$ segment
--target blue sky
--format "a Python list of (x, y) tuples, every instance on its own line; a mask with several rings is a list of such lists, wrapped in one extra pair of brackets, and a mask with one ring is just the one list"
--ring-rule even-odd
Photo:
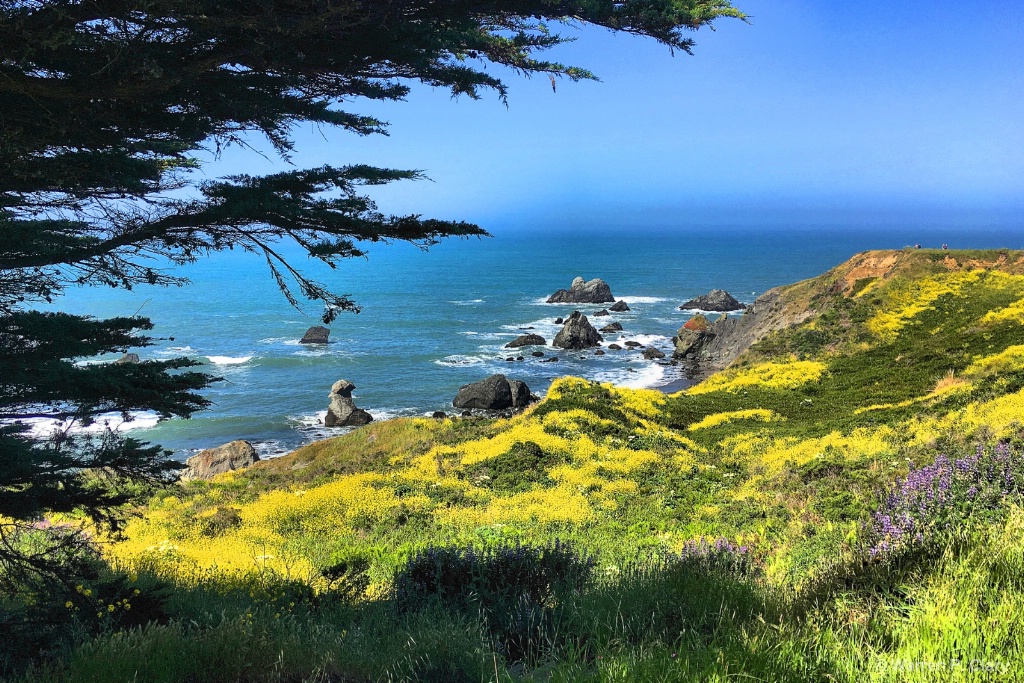
[[(1024, 228), (1024, 2), (884, 1), (736, 0), (751, 22), (721, 21), (715, 31), (698, 31), (695, 56), (675, 55), (654, 42), (590, 28), (575, 32), (579, 40), (548, 55), (593, 70), (602, 82), (560, 82), (553, 93), (547, 78), (506, 78), (511, 92), (507, 109), (494, 97), (452, 100), (446, 91), (419, 87), (402, 103), (353, 103), (350, 108), (391, 122), (391, 137), (358, 138), (340, 131), (297, 129), (296, 166), (360, 163), (425, 170), (433, 182), (395, 184), (374, 193), (384, 211), (475, 221), (494, 231), (556, 225), (665, 227), (714, 224), (897, 224), (909, 222)], [(206, 174), (279, 171), (282, 162), (232, 148)]]

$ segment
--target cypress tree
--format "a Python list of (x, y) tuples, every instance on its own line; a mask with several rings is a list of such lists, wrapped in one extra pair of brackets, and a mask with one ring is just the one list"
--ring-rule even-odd
[[(246, 142), (246, 135), (261, 133), (285, 161), (293, 150), (291, 130), (298, 122), (338, 127), (359, 135), (386, 134), (386, 123), (355, 111), (361, 100), (402, 100), (416, 81), (476, 99), (488, 90), (505, 99), (505, 83), (485, 69), (490, 62), (521, 73), (589, 80), (589, 71), (539, 58), (540, 53), (567, 40), (551, 29), (563, 22), (587, 23), (651, 38), (688, 53), (694, 43), (688, 33), (723, 17), (744, 17), (725, 0), (231, 0), (0, 0), (0, 475), (0, 565), (45, 571), (47, 553), (27, 558), (14, 539), (19, 530), (48, 511), (83, 510), (98, 519), (130, 496), (126, 482), (162, 481), (175, 466), (163, 450), (107, 430), (90, 437), (68, 429), (109, 415), (151, 411), (162, 417), (187, 417), (208, 404), (197, 392), (213, 381), (186, 358), (135, 363), (81, 363), (83, 359), (151, 344), (149, 320), (137, 317), (108, 319), (34, 311), (74, 286), (132, 287), (183, 284), (174, 267), (231, 247), (260, 255), (290, 303), (305, 299), (323, 303), (325, 323), (344, 311), (358, 311), (357, 303), (306, 276), (284, 257), (280, 244), (290, 241), (329, 266), (362, 253), (359, 243), (401, 240), (428, 247), (444, 237), (487, 234), (478, 226), (463, 222), (383, 213), (365, 193), (365, 187), (422, 177), (419, 172), (354, 164), (198, 181), (196, 154)], [(29, 427), (33, 419), (55, 419), (66, 427), (44, 435)]]

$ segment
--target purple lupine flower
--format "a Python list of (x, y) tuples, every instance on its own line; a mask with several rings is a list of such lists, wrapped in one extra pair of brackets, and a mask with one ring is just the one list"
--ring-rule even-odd
[(881, 498), (882, 502), (873, 514), (869, 526), (873, 542), (868, 552), (872, 557), (898, 551), (911, 543), (924, 543), (939, 533), (963, 522), (969, 517), (986, 512), (990, 514), (1006, 510), (1008, 503), (1021, 501), (1024, 496), (1024, 462), (1008, 444), (1000, 444), (993, 449), (978, 447), (973, 455), (953, 460), (940, 453), (931, 464), (911, 469), (905, 477), (893, 483)]

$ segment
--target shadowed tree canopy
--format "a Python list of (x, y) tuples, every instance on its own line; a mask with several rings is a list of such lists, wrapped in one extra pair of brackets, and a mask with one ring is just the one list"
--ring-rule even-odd
[(71, 438), (66, 429), (48, 439), (32, 438), (21, 420), (43, 418), (84, 422), (111, 412), (153, 411), (162, 416), (187, 416), (207, 404), (196, 392), (211, 382), (186, 359), (81, 365), (77, 360), (151, 343), (137, 332), (152, 326), (142, 317), (105, 320), (30, 311), (32, 305), (53, 301), (69, 286), (129, 287), (180, 283), (173, 268), (218, 250), (240, 248), (262, 256), (289, 302), (321, 301), (326, 323), (342, 311), (359, 311), (354, 301), (306, 277), (282, 257), (281, 242), (293, 241), (333, 268), (346, 257), (362, 255), (359, 242), (403, 240), (427, 247), (445, 236), (486, 235), (480, 227), (460, 221), (386, 214), (366, 194), (366, 187), (422, 177), (419, 171), (346, 165), (199, 181), (195, 154), (243, 143), (253, 131), (266, 137), (283, 160), (289, 161), (292, 128), (302, 122), (338, 127), (359, 135), (386, 134), (386, 123), (358, 113), (360, 100), (402, 100), (416, 81), (476, 99), (489, 91), (505, 99), (506, 86), (485, 67), (498, 63), (519, 74), (585, 79), (594, 77), (584, 69), (541, 59), (540, 53), (567, 40), (554, 30), (569, 23), (586, 23), (653, 38), (671, 48), (690, 52), (692, 32), (722, 17), (744, 18), (727, 0), (258, 0), (211, 2), (197, 0), (0, 0), (0, 346), (2, 350), (0, 414), (0, 514), (27, 520), (47, 509), (97, 508), (119, 497), (70, 483), (85, 469), (102, 468), (116, 476), (157, 477), (170, 467), (156, 448), (109, 434), (101, 438)]

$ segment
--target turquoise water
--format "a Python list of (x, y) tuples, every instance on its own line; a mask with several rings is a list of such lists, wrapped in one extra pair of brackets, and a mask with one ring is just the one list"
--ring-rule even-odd
[[(541, 363), (526, 352), (526, 361), (509, 363), (503, 345), (530, 327), (550, 341), (558, 329), (552, 320), (569, 315), (575, 306), (542, 303), (555, 289), (568, 287), (574, 276), (605, 279), (615, 296), (629, 302), (632, 312), (591, 319), (599, 327), (617, 319), (626, 328), (621, 340), (634, 339), (670, 352), (670, 338), (690, 314), (677, 310), (681, 302), (714, 288), (723, 288), (747, 303), (771, 287), (812, 277), (866, 249), (949, 243), (951, 248), (1023, 247), (1019, 230), (959, 232), (953, 229), (777, 229), (711, 228), (682, 230), (524, 231), (503, 233), (486, 240), (449, 241), (425, 253), (408, 245), (369, 245), (370, 259), (353, 260), (330, 272), (299, 256), (294, 261), (364, 307), (360, 315), (344, 314), (331, 325), (331, 343), (322, 348), (297, 344), (306, 328), (318, 323), (319, 310), (312, 305), (305, 315), (286, 304), (259, 258), (231, 251), (182, 270), (194, 283), (181, 289), (150, 289), (128, 292), (92, 289), (72, 292), (61, 308), (101, 316), (142, 314), (156, 322), (155, 336), (170, 338), (140, 352), (144, 359), (185, 355), (204, 361), (206, 370), (225, 379), (206, 392), (214, 406), (191, 419), (157, 422), (146, 414), (119, 428), (174, 450), (179, 458), (233, 439), (250, 439), (265, 456), (283, 453), (311, 440), (339, 433), (317, 424), (328, 404), (327, 394), (332, 382), (344, 378), (356, 383), (355, 402), (379, 419), (453, 409), (450, 403), (460, 386), (498, 372), (526, 381), (535, 393), (543, 394), (554, 377), (569, 374), (636, 387), (663, 385), (678, 377), (676, 368), (644, 360), (638, 352), (610, 352), (602, 357), (547, 348), (545, 354), (559, 356), (558, 363)], [(588, 316), (600, 306), (579, 306)], [(606, 335), (606, 342), (617, 341), (619, 335)]]

